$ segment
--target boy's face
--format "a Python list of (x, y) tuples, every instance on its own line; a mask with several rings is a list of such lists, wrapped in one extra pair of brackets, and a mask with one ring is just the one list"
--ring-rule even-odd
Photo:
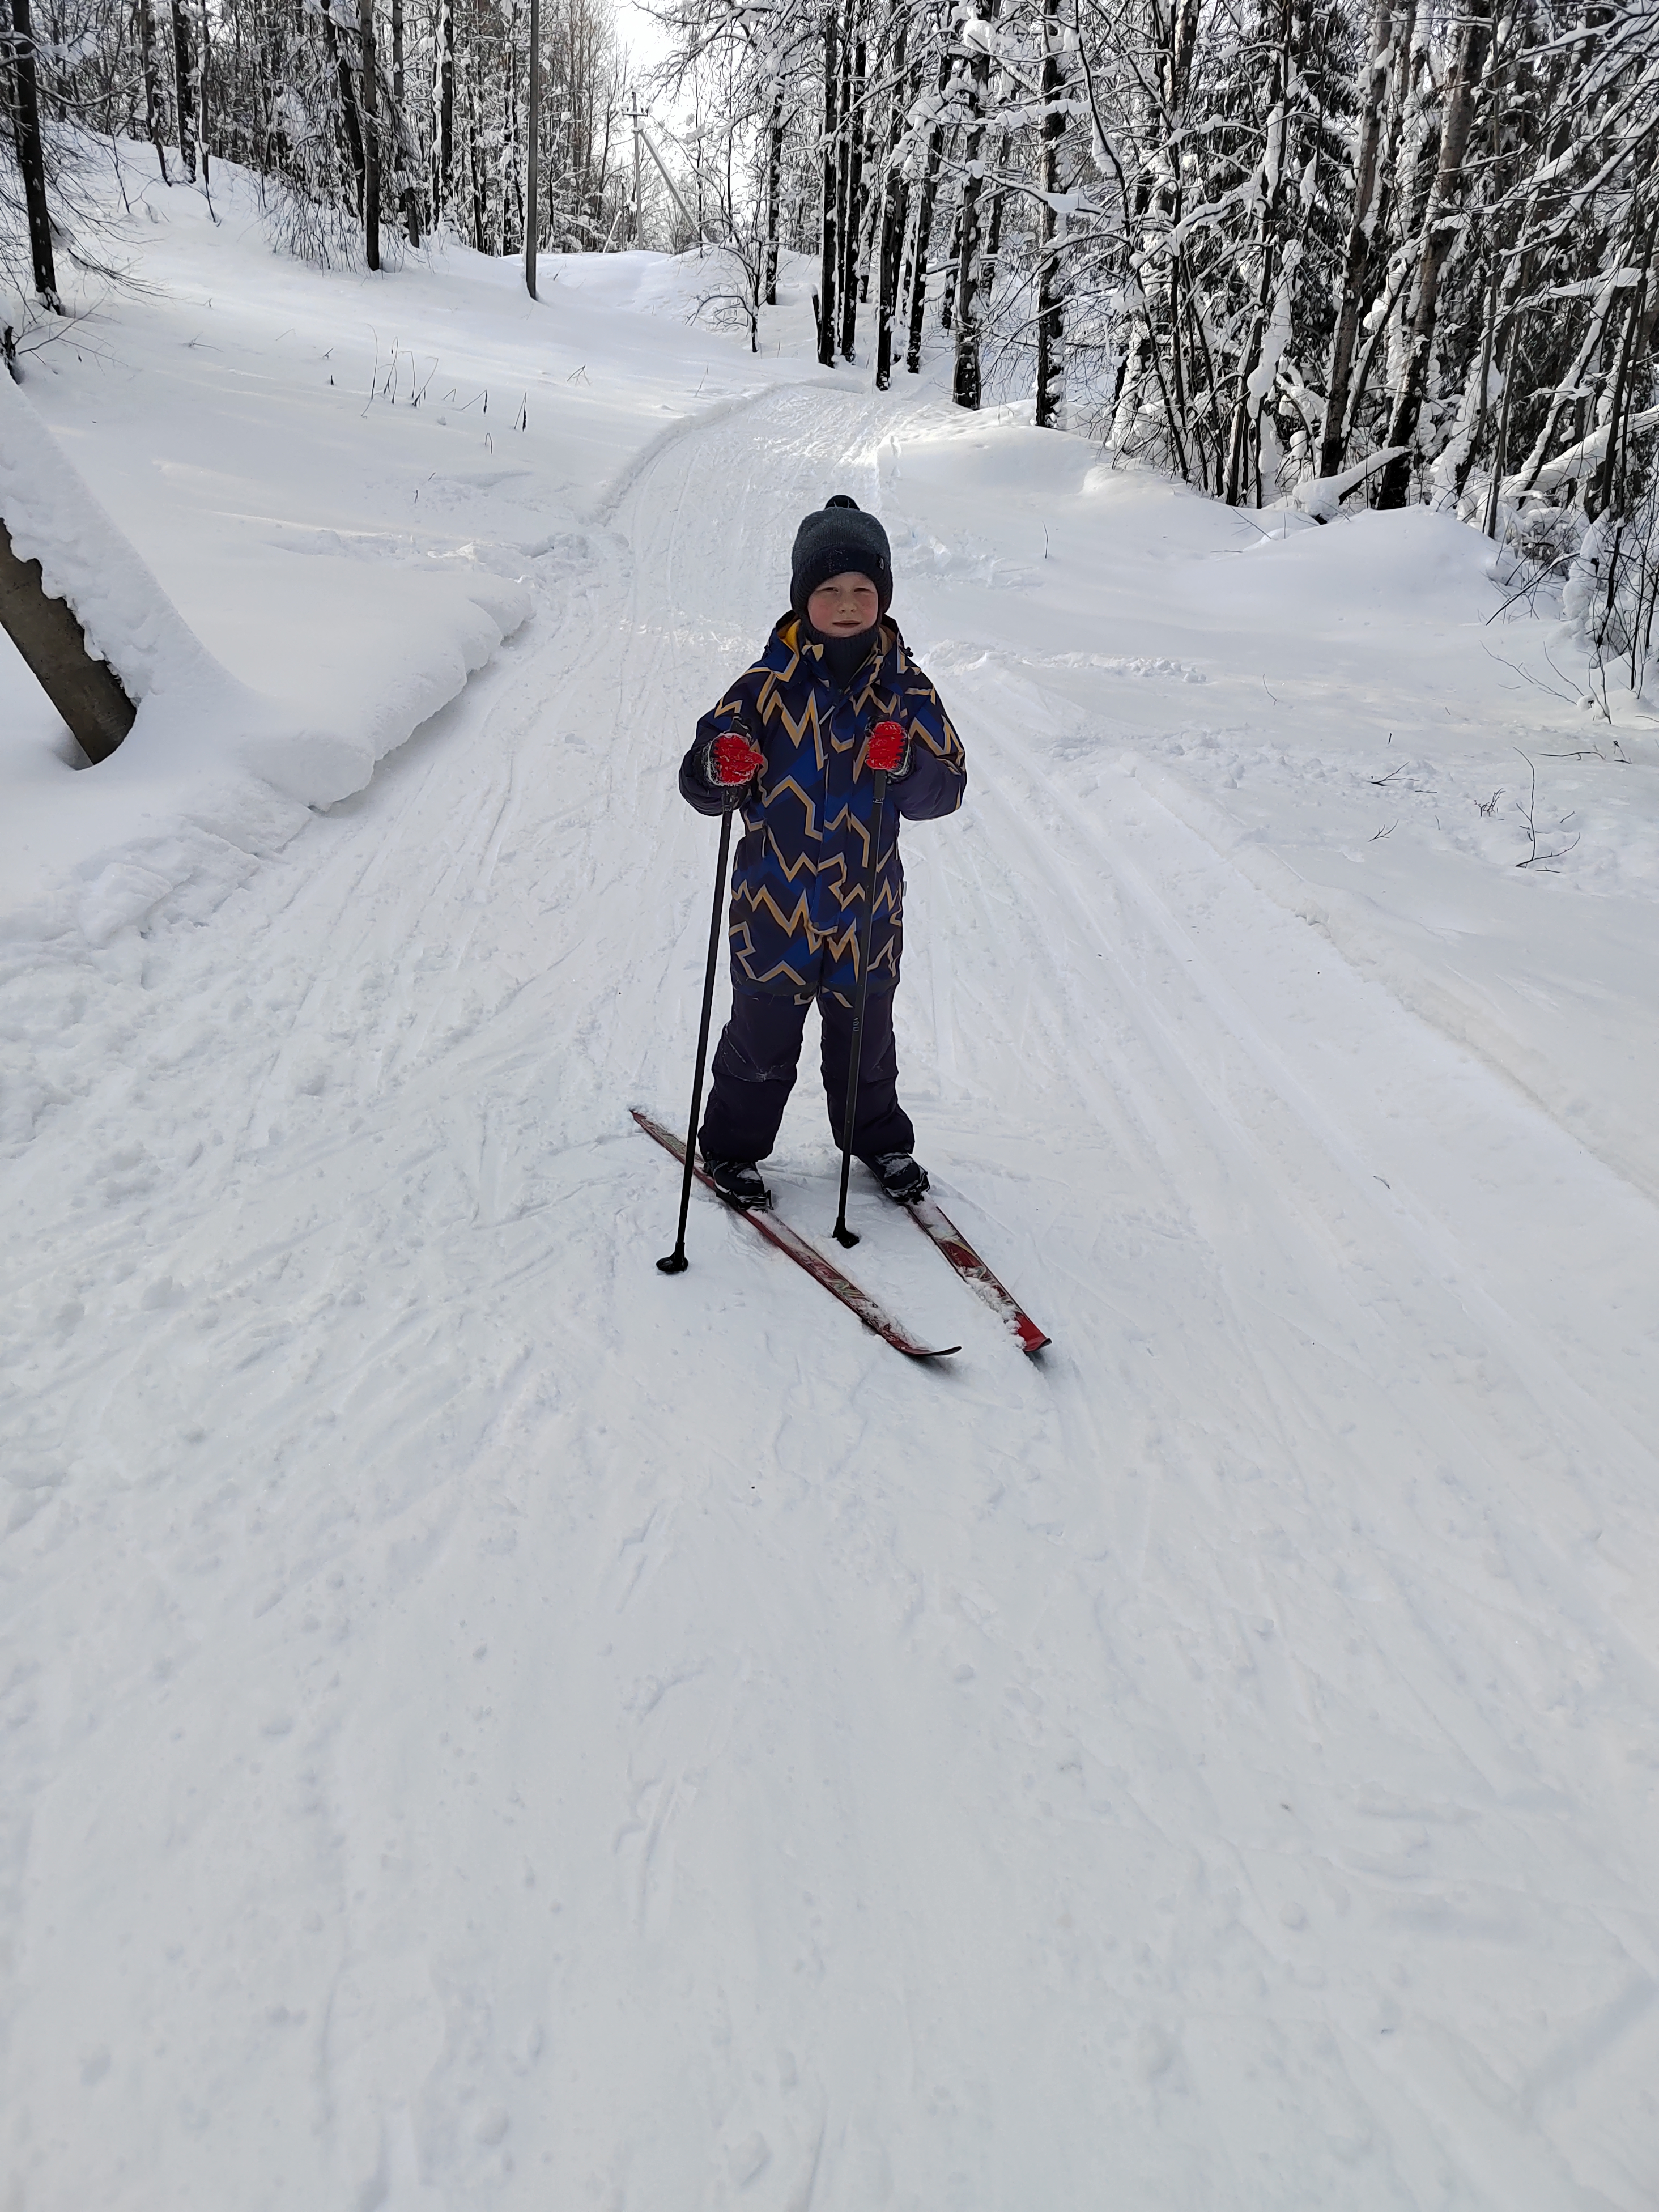
[(876, 584), (860, 572), (848, 571), (834, 576), (817, 587), (810, 597), (807, 608), (808, 621), (821, 635), (834, 637), (853, 635), (872, 628), (879, 617), (879, 600)]

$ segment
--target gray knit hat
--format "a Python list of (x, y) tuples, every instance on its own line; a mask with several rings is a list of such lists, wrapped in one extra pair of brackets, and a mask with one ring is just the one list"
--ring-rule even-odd
[(876, 586), (880, 612), (886, 613), (893, 592), (890, 542), (879, 520), (861, 511), (848, 495), (835, 495), (823, 509), (808, 515), (800, 524), (794, 540), (792, 556), (791, 605), (795, 611), (804, 615), (812, 592), (830, 578), (849, 570), (867, 575)]

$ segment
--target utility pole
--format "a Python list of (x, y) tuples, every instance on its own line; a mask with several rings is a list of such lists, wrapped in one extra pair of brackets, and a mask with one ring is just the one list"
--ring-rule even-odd
[(638, 125), (636, 112), (636, 130), (644, 139), (645, 147), (682, 216), (696, 236), (701, 247), (705, 235), (702, 225), (688, 207), (649, 135)]
[(642, 222), (641, 174), (639, 112), (636, 96), (633, 103), (633, 197), (631, 228), (629, 244), (637, 249)]
[(529, 113), (528, 118), (528, 164), (525, 265), (526, 290), (532, 300), (538, 298), (537, 260), (538, 223), (539, 136), (539, 0), (530, 0)]

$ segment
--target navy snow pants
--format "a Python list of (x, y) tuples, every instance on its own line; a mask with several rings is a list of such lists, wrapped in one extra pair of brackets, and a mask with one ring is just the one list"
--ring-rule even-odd
[[(789, 996), (734, 988), (732, 1011), (713, 1058), (710, 1092), (698, 1142), (704, 1158), (754, 1163), (770, 1153), (796, 1077), (808, 1006)], [(914, 1149), (914, 1127), (897, 1101), (892, 993), (871, 989), (866, 999), (852, 1150), (861, 1160)], [(843, 1141), (842, 1120), (850, 1056), (852, 1009), (830, 994), (817, 998), (822, 1029), (822, 1072), (831, 1130), (838, 1148)]]

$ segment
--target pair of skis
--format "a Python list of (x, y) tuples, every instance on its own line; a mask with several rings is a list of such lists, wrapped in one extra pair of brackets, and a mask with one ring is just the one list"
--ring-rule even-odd
[[(960, 1349), (959, 1346), (933, 1348), (923, 1346), (834, 1262), (787, 1224), (771, 1214), (735, 1208), (767, 1243), (787, 1255), (890, 1346), (913, 1359), (945, 1358)], [(955, 1271), (996, 1314), (1024, 1353), (1036, 1353), (1051, 1341), (1024, 1310), (930, 1194), (903, 1207)], [(632, 1109), (636, 1123), (684, 1166), (685, 1143), (638, 1108)], [(719, 1196), (718, 1185), (693, 1162), (693, 1174)]]

